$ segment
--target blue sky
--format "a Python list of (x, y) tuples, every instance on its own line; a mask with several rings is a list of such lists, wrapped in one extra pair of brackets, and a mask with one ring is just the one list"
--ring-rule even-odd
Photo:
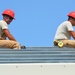
[[(0, 3), (0, 14), (6, 9), (11, 9), (15, 12), (15, 16), (16, 20), (12, 20), (14, 21), (9, 25), (9, 29), (10, 31), (16, 39), (21, 45), (24, 45), (28, 47), (52, 47), (53, 45), (53, 41), (56, 31), (57, 28), (60, 24), (62, 22), (66, 20), (67, 20), (68, 16), (67, 18), (67, 14), (71, 11), (75, 11), (75, 0), (1, 0)], [(0, 17), (0, 19), (2, 19), (2, 14)]]

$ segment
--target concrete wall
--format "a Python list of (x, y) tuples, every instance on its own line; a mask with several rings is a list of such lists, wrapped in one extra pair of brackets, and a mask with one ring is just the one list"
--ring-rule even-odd
[(32, 63), (34, 64), (0, 64), (0, 75), (75, 75), (75, 64), (71, 63), (67, 64), (63, 63), (55, 63), (57, 64), (53, 63), (55, 64), (51, 63), (47, 64), (48, 63), (44, 64), (42, 63), (38, 64), (34, 63), (36, 64)]

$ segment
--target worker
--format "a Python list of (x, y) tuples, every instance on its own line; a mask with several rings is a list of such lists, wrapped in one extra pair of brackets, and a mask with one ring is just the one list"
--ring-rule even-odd
[[(63, 47), (70, 47), (75, 48), (75, 34), (73, 26), (75, 26), (75, 11), (70, 12), (67, 16), (68, 16), (68, 20), (63, 22), (63, 23), (60, 24), (56, 32), (54, 40), (54, 45), (57, 46), (58, 46), (58, 43), (61, 42), (63, 43), (61, 44), (62, 43), (59, 44), (60, 46), (63, 45)], [(71, 37), (74, 39), (73, 41), (71, 38)], [(57, 42), (57, 43), (56, 44), (56, 42)]]
[[(14, 10), (7, 9), (5, 10), (4, 10), (2, 14), (3, 18), (4, 19), (0, 20), (0, 48), (5, 48), (16, 49), (20, 49), (20, 45), (16, 40), (12, 34), (10, 32), (8, 28), (8, 25), (14, 20), (12, 19), (16, 19), (14, 18), (15, 14), (13, 11)], [(7, 39), (8, 37), (8, 41)]]

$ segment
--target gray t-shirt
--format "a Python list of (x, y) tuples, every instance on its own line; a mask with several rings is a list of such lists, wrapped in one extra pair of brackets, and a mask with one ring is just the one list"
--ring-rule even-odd
[(71, 37), (71, 35), (67, 32), (70, 31), (74, 31), (74, 30), (71, 23), (68, 21), (64, 21), (66, 22), (61, 23), (58, 28), (56, 32), (56, 34), (54, 40), (61, 39), (70, 39)]
[(4, 37), (2, 38), (6, 37), (2, 30), (4, 29), (8, 29), (8, 25), (7, 24), (4, 20), (0, 20), (0, 38)]

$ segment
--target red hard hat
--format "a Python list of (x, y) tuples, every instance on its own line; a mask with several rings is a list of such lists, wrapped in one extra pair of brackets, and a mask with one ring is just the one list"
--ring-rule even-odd
[(70, 16), (74, 18), (75, 18), (75, 11), (73, 12), (71, 12), (67, 15)]
[(3, 11), (2, 15), (6, 14), (7, 15), (8, 15), (14, 19), (16, 19), (14, 17), (15, 13), (11, 10), (9, 9), (7, 9)]

